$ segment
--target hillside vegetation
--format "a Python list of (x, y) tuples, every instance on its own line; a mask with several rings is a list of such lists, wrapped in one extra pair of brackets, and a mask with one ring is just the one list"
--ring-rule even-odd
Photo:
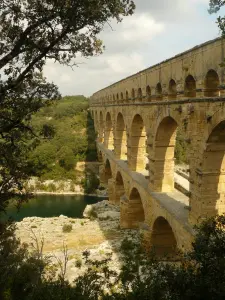
[(58, 180), (62, 180), (69, 179), (76, 180), (77, 172), (75, 171), (76, 163), (80, 161), (92, 161), (96, 160), (96, 155), (95, 134), (93, 122), (88, 112), (88, 100), (83, 96), (64, 96), (61, 100), (57, 101), (52, 105), (44, 108), (32, 118), (32, 124), (34, 131), (38, 138), (36, 139), (37, 147), (30, 153), (30, 164), (33, 165), (32, 170), (34, 176), (37, 176), (43, 180), (49, 179)]

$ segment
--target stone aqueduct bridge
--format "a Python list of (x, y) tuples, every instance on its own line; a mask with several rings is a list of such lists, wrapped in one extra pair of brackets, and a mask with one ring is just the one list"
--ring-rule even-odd
[[(225, 57), (225, 40), (217, 39), (203, 44), (118, 82), (94, 94), (90, 100), (90, 109), (98, 136), (97, 140), (99, 156), (103, 163), (100, 174), (101, 180), (108, 183), (110, 201), (121, 206), (121, 228), (133, 228), (138, 226), (142, 232), (146, 242), (155, 247), (155, 251), (159, 254), (163, 252), (173, 252), (175, 248), (186, 250), (191, 247), (191, 242), (193, 238), (193, 224), (206, 217), (225, 212), (225, 87), (225, 68), (223, 64)], [(188, 196), (183, 194), (174, 188), (174, 153), (177, 131), (181, 132), (188, 147), (190, 176), (189, 177), (190, 187)]]

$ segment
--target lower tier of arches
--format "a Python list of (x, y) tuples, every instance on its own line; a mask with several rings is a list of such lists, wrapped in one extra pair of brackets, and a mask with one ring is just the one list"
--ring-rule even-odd
[(193, 238), (193, 231), (191, 226), (188, 221), (188, 198), (177, 190), (170, 193), (163, 193), (151, 192), (148, 181), (143, 175), (130, 170), (128, 164), (124, 161), (116, 159), (112, 151), (105, 149), (104, 145), (98, 143), (98, 149), (102, 156), (102, 165), (100, 168), (100, 181), (108, 186), (109, 201), (114, 204), (120, 206), (120, 226), (125, 229), (134, 228), (139, 228), (141, 232), (145, 246), (152, 249), (157, 256), (163, 256), (176, 257), (177, 250), (185, 251), (190, 249)]

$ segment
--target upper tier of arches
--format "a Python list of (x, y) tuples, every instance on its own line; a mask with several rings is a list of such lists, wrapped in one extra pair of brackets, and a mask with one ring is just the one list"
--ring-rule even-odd
[[(195, 76), (189, 74), (185, 77), (183, 82), (178, 84), (178, 81), (172, 78), (166, 83), (159, 81), (155, 86), (149, 82), (145, 85), (141, 87), (137, 86), (129, 88), (127, 88), (119, 93), (115, 94), (106, 94), (105, 96), (97, 97), (92, 97), (92, 105), (97, 104), (105, 105), (116, 104), (127, 104), (135, 102), (169, 101), (174, 101), (183, 99), (188, 98), (217, 97), (224, 96), (224, 91), (223, 82), (221, 82), (219, 75), (216, 70), (210, 69), (205, 75), (201, 83), (201, 88), (198, 87), (199, 83)], [(124, 95), (126, 95), (124, 99)]]
[(95, 93), (90, 100), (91, 105), (103, 105), (120, 104), (136, 102), (167, 101), (177, 101), (181, 99), (190, 98), (215, 97), (220, 97), (225, 94), (224, 75), (224, 66), (222, 63), (225, 58), (224, 50), (225, 43), (224, 39), (219, 38), (205, 43), (149, 68), (139, 72)]

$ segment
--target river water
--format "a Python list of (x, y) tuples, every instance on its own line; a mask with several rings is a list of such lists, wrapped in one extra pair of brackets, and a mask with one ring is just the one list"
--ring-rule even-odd
[(34, 217), (32, 216), (41, 217), (56, 217), (62, 215), (74, 218), (82, 218), (84, 209), (85, 209), (86, 205), (96, 203), (107, 198), (101, 198), (93, 196), (79, 195), (38, 195), (31, 199), (30, 199), (28, 203), (23, 204), (19, 212), (17, 210), (14, 204), (10, 204), (6, 215), (11, 217), (16, 221), (21, 221), (25, 217)]

